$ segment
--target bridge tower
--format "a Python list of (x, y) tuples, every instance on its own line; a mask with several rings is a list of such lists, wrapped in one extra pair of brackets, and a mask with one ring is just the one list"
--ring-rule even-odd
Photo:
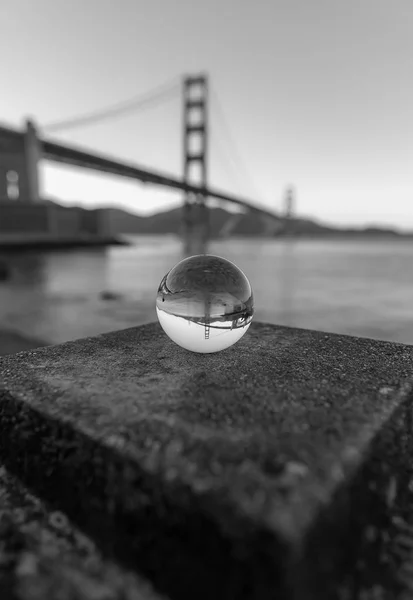
[(289, 235), (293, 235), (294, 231), (294, 225), (295, 199), (295, 192), (294, 187), (290, 185), (286, 189), (285, 193), (284, 218), (284, 231)]
[(294, 189), (292, 186), (288, 186), (286, 190), (285, 195), (285, 218), (288, 222), (293, 217), (295, 206), (295, 198)]
[[(206, 74), (197, 76), (185, 77), (183, 83), (183, 121), (184, 183), (200, 187), (205, 191), (207, 187), (207, 175), (208, 115), (207, 111), (208, 105), (208, 83)], [(183, 209), (183, 226), (184, 248), (185, 255), (201, 254), (206, 252), (209, 231), (208, 212), (205, 193), (198, 194), (186, 192)]]
[(29, 119), (26, 123), (26, 129), (23, 135), (18, 132), (5, 128), (0, 128), (0, 202), (5, 201), (22, 201), (26, 203), (34, 203), (39, 201), (39, 182), (38, 169), (41, 156), (41, 150), (34, 124)]

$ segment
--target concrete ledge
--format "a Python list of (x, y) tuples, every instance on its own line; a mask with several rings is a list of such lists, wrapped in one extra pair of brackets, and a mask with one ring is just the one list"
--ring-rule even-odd
[(0, 466), (0, 599), (6, 600), (162, 600), (148, 584), (132, 573), (109, 561), (103, 559), (92, 540), (81, 533), (62, 513), (48, 510), (44, 504), (30, 494), (27, 489)]
[(234, 347), (216, 355), (195, 355), (176, 347), (155, 324), (7, 357), (0, 360), (0, 455), (6, 466), (90, 535), (105, 554), (147, 575), (158, 589), (177, 599), (284, 599), (380, 598), (409, 586), (409, 555), (400, 553), (401, 531), (410, 531), (412, 435), (411, 379), (413, 368), (413, 347), (402, 345), (253, 323), (248, 334)]

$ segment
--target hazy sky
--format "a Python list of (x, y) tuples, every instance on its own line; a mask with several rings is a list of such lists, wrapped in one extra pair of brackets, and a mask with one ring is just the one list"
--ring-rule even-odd
[[(19, 126), (29, 114), (41, 125), (124, 101), (182, 75), (207, 71), (244, 164), (235, 169), (228, 155), (227, 135), (211, 107), (210, 185), (252, 197), (274, 209), (281, 209), (285, 187), (292, 182), (297, 190), (297, 212), (340, 223), (385, 223), (413, 227), (413, 0), (93, 0), (14, 0), (0, 4), (0, 121)], [(178, 93), (162, 105), (104, 123), (54, 134), (56, 139), (178, 175), (182, 175), (181, 104)], [(139, 212), (155, 211), (178, 199), (179, 195), (134, 182), (48, 165), (43, 170), (43, 189), (46, 194), (91, 206), (102, 204), (120, 205)]]

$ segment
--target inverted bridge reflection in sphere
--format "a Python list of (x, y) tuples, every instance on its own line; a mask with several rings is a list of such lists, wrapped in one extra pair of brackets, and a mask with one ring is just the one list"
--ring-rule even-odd
[(159, 321), (166, 334), (176, 343), (186, 349), (201, 353), (208, 353), (220, 351), (234, 344), (245, 334), (253, 318), (253, 293), (247, 277), (235, 264), (221, 257), (204, 254), (184, 259), (171, 269), (163, 278), (159, 287), (156, 302), (156, 308)]

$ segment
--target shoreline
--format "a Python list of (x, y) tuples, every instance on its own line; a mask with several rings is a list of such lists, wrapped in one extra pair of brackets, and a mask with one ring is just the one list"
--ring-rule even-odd
[(0, 329), (0, 356), (4, 356), (10, 354), (14, 354), (18, 352), (30, 350), (37, 348), (46, 346), (51, 344), (43, 340), (24, 336), (17, 332), (5, 329)]
[(129, 246), (128, 242), (120, 237), (111, 237), (92, 239), (94, 238), (42, 238), (15, 236), (0, 236), (0, 251), (18, 253), (25, 252), (33, 250), (37, 251), (70, 250), (81, 248), (98, 248), (112, 246)]

